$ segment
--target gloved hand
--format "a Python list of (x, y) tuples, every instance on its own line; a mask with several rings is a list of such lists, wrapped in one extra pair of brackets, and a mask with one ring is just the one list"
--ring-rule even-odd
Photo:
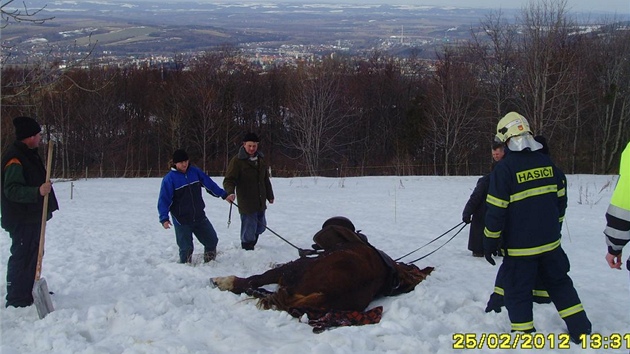
[(487, 262), (494, 266), (496, 265), (496, 263), (493, 258), (493, 254), (495, 256), (498, 254), (495, 252), (485, 252), (484, 250), (484, 256)]
[(493, 292), (490, 297), (485, 310), (486, 313), (493, 311), (497, 313), (500, 313), (502, 309), (501, 309), (504, 305), (504, 298), (503, 296)]
[(463, 215), (462, 220), (465, 224), (470, 224), (471, 222), (471, 215)]
[(494, 266), (496, 263), (492, 257), (498, 255), (500, 244), (500, 238), (494, 238), (484, 237), (483, 245), (484, 251), (484, 256), (488, 263), (489, 263)]

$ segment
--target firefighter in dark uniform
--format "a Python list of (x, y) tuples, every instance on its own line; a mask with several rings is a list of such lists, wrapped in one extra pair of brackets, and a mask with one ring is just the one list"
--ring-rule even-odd
[[(496, 277), (494, 289), (487, 304), (485, 311), (486, 313), (493, 311), (499, 313), (504, 305), (504, 296), (503, 281), (504, 273), (502, 264), (499, 268)], [(548, 293), (545, 289), (539, 277), (537, 279), (533, 293), (533, 301), (540, 304), (547, 304), (551, 303)], [(533, 138), (543, 146), (539, 151), (544, 154), (550, 156), (549, 148), (545, 137), (538, 135)], [(566, 186), (566, 178), (563, 174), (563, 182)], [(488, 176), (488, 184), (489, 182), (489, 174)]]
[(580, 335), (591, 333), (591, 325), (569, 275), (569, 261), (560, 244), (560, 231), (567, 204), (566, 188), (562, 171), (558, 169), (547, 155), (538, 152), (543, 146), (533, 138), (527, 119), (515, 112), (510, 112), (500, 120), (497, 126), (496, 139), (505, 143), (510, 152), (500, 161), (491, 174), (487, 203), (488, 208), (485, 221), (484, 256), (494, 266), (493, 254), (499, 251), (500, 237), (503, 256), (505, 304), (511, 323), (511, 330), (528, 333), (535, 332), (533, 317), (533, 294), (536, 278), (540, 277), (561, 317), (565, 321), (572, 341), (580, 343)]

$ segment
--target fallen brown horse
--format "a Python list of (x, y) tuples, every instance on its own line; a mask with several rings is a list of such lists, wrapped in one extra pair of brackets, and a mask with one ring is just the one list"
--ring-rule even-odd
[[(323, 250), (312, 257), (303, 257), (276, 267), (261, 274), (243, 278), (232, 276), (211, 278), (212, 283), (222, 290), (227, 290), (237, 294), (244, 293), (259, 298), (258, 306), (263, 309), (285, 310), (296, 318), (306, 313), (309, 318), (309, 323), (317, 330), (343, 325), (378, 323), (383, 308), (363, 312), (374, 299), (383, 296), (392, 296), (412, 291), (416, 285), (427, 277), (434, 268), (428, 267), (421, 270), (415, 265), (396, 262), (368, 243), (365, 237), (357, 237), (357, 233), (344, 227), (334, 225), (325, 227), (313, 238)], [(271, 292), (261, 287), (270, 284), (278, 284), (277, 290)]]

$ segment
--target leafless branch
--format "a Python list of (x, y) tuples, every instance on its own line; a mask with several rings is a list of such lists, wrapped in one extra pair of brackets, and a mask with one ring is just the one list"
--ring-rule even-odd
[(16, 22), (28, 22), (36, 24), (42, 24), (49, 20), (53, 19), (55, 17), (46, 17), (40, 16), (42, 11), (45, 9), (46, 5), (42, 7), (35, 10), (30, 10), (24, 2), (22, 4), (23, 8), (11, 8), (10, 6), (15, 0), (8, 0), (0, 4), (0, 16), (1, 20), (0, 29), (7, 27), (11, 21)]

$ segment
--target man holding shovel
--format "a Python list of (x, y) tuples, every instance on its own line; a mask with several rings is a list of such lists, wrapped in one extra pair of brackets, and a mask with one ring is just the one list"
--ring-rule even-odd
[(2, 188), (1, 211), (1, 225), (10, 235), (12, 242), (7, 270), (7, 284), (6, 307), (26, 307), (32, 305), (34, 301), (32, 293), (36, 272), (44, 206), (44, 199), (48, 201), (46, 221), (52, 217), (52, 213), (58, 209), (58, 204), (51, 183), (46, 177), (46, 169), (37, 149), (41, 140), (41, 127), (36, 121), (28, 117), (18, 117), (13, 120), (17, 140), (9, 146), (2, 157), (2, 169), (1, 176)]

